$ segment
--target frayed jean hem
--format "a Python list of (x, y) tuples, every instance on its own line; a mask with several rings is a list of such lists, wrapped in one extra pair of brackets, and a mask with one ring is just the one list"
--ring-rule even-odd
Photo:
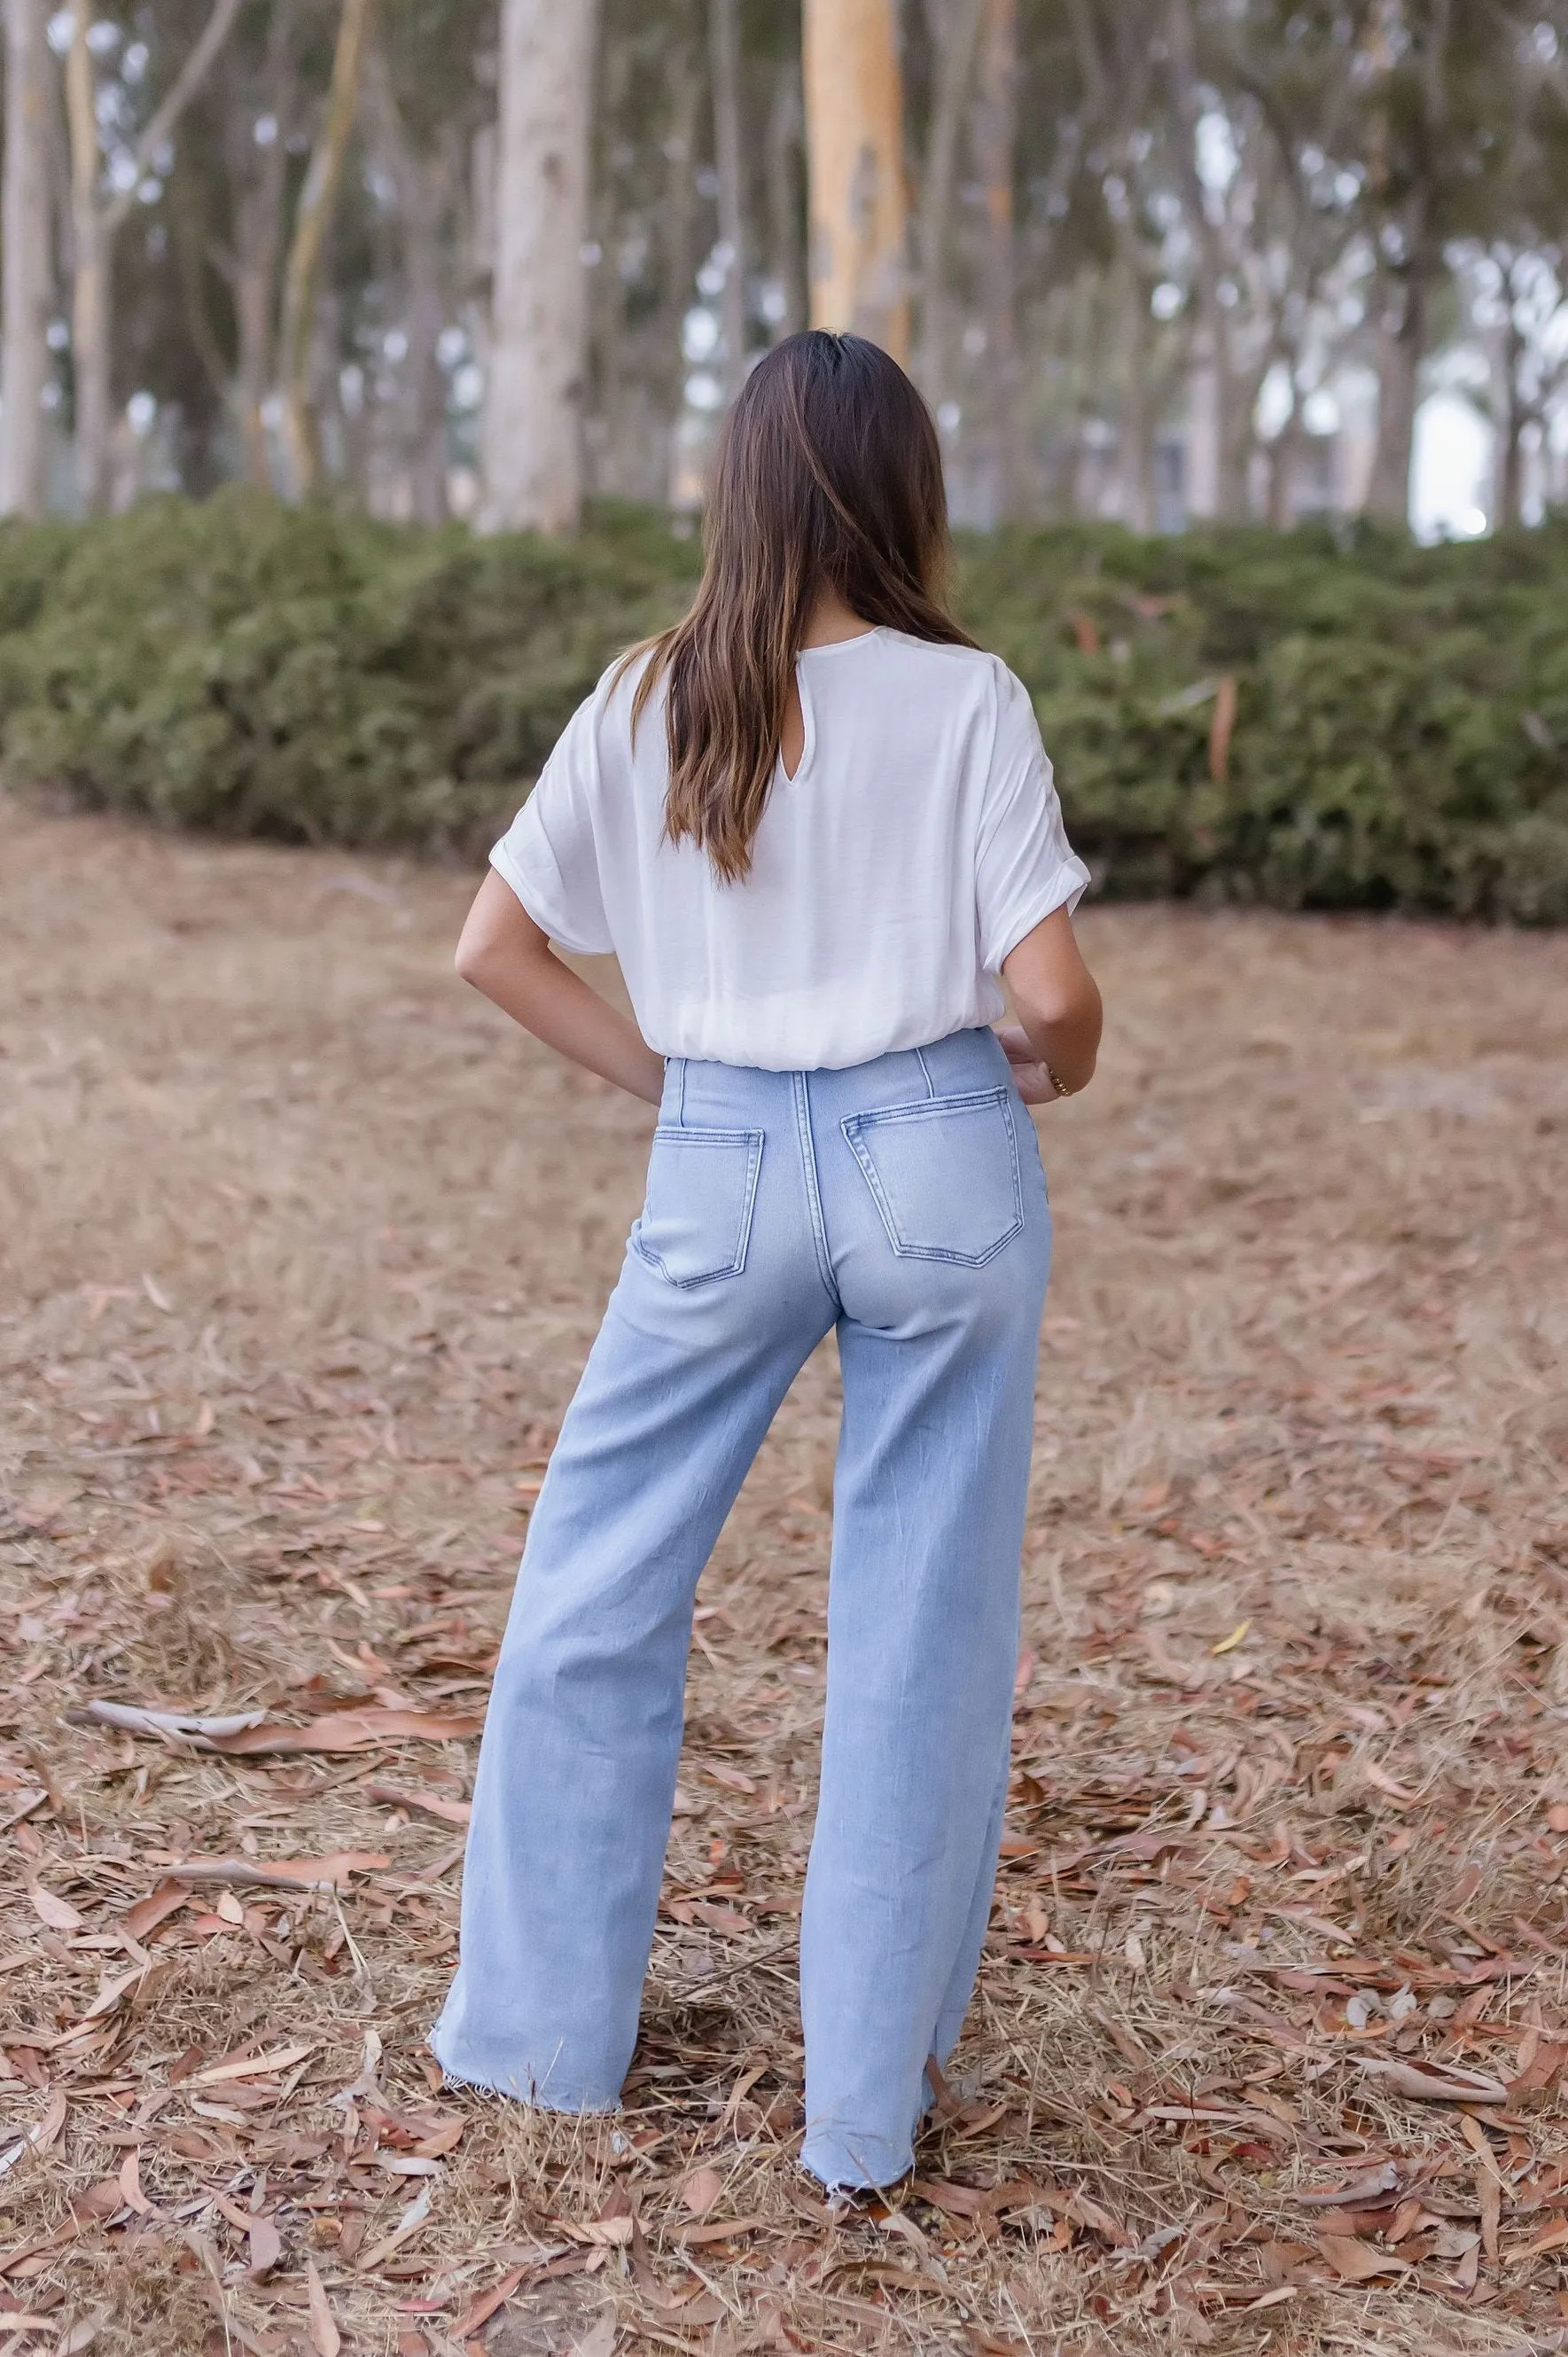
[(426, 2041), (448, 2081), (504, 2096), (532, 2110), (554, 2116), (607, 2116), (619, 2113), (622, 2107), (619, 2093), (607, 2099), (601, 2095), (575, 2095), (552, 2088), (529, 2074), (463, 2061), (444, 2051), (444, 2043), (434, 2031)]

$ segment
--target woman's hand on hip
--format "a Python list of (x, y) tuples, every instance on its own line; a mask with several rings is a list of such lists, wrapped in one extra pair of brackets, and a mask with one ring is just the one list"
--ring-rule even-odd
[(1030, 1106), (1056, 1102), (1058, 1092), (1046, 1067), (1021, 1025), (1006, 1025), (999, 1028), (996, 1034), (1008, 1058), (1013, 1081), (1023, 1102)]

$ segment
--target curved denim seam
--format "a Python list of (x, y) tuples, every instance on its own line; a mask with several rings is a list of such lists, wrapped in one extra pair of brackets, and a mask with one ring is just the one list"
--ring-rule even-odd
[[(896, 1256), (944, 1262), (952, 1265), (979, 1268), (985, 1265), (1023, 1231), (1025, 1218), (1016, 1130), (1008, 1089), (1003, 1088), (871, 1110), (842, 1118), (840, 1126), (872, 1193)], [(891, 1123), (933, 1118), (944, 1111), (976, 1109), (993, 1103), (1002, 1111), (1010, 1146), (1015, 1209), (1015, 1221), (995, 1242), (980, 1254), (963, 1253), (949, 1247), (909, 1243), (900, 1239), (887, 1198), (873, 1160), (861, 1143), (861, 1132)]]
[(659, 1254), (645, 1245), (635, 1229), (630, 1239), (632, 1248), (672, 1286), (682, 1291), (743, 1274), (749, 1246), (765, 1135), (761, 1130), (689, 1128), (660, 1124), (656, 1127), (653, 1141), (713, 1146), (746, 1146), (749, 1150), (739, 1232), (733, 1260), (728, 1265), (685, 1278), (672, 1275)]
[(811, 1125), (808, 1075), (803, 1071), (796, 1071), (791, 1077), (796, 1122), (802, 1157), (803, 1174), (819, 1271), (831, 1300), (838, 1302), (837, 1286), (828, 1246)]

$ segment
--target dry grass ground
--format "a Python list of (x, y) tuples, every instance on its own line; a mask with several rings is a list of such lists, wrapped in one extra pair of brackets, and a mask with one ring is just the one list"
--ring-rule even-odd
[[(532, 1493), (636, 1208), (648, 1115), (535, 1053), (452, 980), (447, 958), (468, 879), (330, 856), (170, 840), (0, 803), (0, 2352), (180, 2352), (768, 2350), (1534, 2352), (1568, 2344), (1568, 1534), (1562, 1354), (1568, 1326), (1568, 940), (1144, 909), (1093, 912), (1083, 928), (1112, 1012), (1101, 1082), (1045, 1121), (1059, 1254), (1046, 1329), (1011, 1829), (978, 2003), (916, 2183), (887, 2211), (831, 2218), (798, 2178), (791, 1936), (811, 1817), (834, 1407), (829, 1356), (800, 1380), (706, 1575), (666, 1900), (626, 2114), (575, 2131), (443, 2085), (421, 2041), (448, 1977), (475, 1724)], [(264, 1750), (208, 1751), (83, 1717), (97, 1702), (264, 1716)]]

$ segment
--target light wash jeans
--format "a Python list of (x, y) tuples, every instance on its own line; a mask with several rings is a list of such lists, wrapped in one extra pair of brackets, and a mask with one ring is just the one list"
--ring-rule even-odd
[(462, 1900), (460, 1967), (431, 2042), (449, 2074), (563, 2112), (614, 2109), (632, 2056), (672, 1809), (694, 1588), (739, 1486), (796, 1372), (830, 1328), (836, 1328), (845, 1397), (836, 1470), (821, 1790), (800, 1926), (801, 2002), (807, 2061), (805, 2165), (828, 2185), (886, 2185), (909, 2169), (929, 2055), (945, 2062), (967, 2010), (986, 1928), (1005, 1794), (1037, 1335), (1049, 1261), (1050, 1221), (1036, 1139), (993, 1034), (980, 1028), (850, 1070), (785, 1073), (671, 1060), (651, 1153), (646, 1203), (535, 1506), (493, 1689), (478, 1770)]

